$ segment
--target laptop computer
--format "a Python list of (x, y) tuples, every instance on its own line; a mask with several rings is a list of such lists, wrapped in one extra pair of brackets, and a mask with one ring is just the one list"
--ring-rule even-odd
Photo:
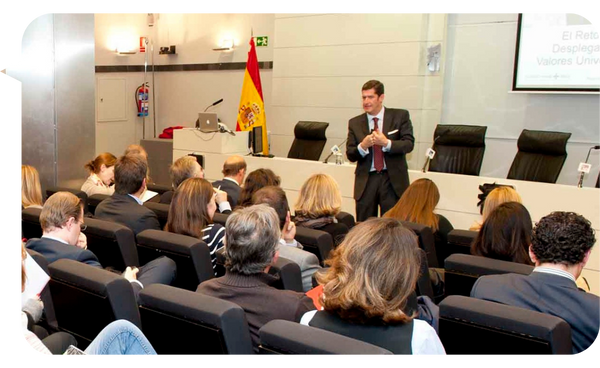
[(200, 131), (205, 133), (218, 132), (219, 130), (217, 117), (217, 113), (198, 113), (198, 127)]

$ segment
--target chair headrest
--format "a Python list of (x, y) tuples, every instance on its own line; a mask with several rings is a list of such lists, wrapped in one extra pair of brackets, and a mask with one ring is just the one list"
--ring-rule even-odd
[(537, 131), (524, 129), (519, 137), (517, 144), (519, 151), (524, 152), (536, 153), (550, 155), (566, 155), (566, 144), (572, 133), (545, 131)]
[(136, 239), (138, 244), (150, 246), (169, 251), (185, 254), (190, 254), (192, 248), (197, 247), (208, 247), (205, 242), (197, 238), (185, 235), (173, 233), (165, 231), (152, 229), (148, 229), (137, 234)]
[(533, 271), (533, 266), (512, 262), (471, 255), (455, 253), (446, 258), (444, 264), (446, 271), (459, 271), (475, 275), (485, 275), (507, 273), (514, 273), (528, 275)]
[(437, 137), (436, 145), (454, 146), (473, 147), (485, 147), (485, 136), (487, 128), (486, 126), (456, 125), (442, 125), (438, 124), (434, 133), (434, 141)]
[(106, 295), (109, 284), (116, 283), (120, 283), (129, 288), (129, 281), (117, 274), (101, 269), (70, 259), (59, 259), (48, 266), (52, 280), (61, 280), (75, 286), (99, 295)]
[(125, 232), (129, 232), (133, 233), (129, 228), (121, 224), (115, 222), (92, 218), (85, 218), (85, 224), (87, 228), (84, 233), (87, 235), (95, 235), (108, 238), (116, 239), (116, 233), (120, 231)]
[(314, 140), (326, 140), (325, 132), (329, 124), (324, 122), (301, 121), (296, 124), (294, 131), (295, 139)]

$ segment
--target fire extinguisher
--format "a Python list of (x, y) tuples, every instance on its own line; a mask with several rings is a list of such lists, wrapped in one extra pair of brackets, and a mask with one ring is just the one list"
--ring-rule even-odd
[(137, 88), (135, 93), (137, 108), (138, 111), (137, 116), (148, 116), (149, 99), (148, 96), (149, 91), (148, 87), (148, 83), (146, 83), (141, 85)]

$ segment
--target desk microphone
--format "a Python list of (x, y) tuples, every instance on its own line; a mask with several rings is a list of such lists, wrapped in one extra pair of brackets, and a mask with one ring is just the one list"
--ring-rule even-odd
[(222, 100), (224, 99), (220, 99), (216, 101), (207, 107), (204, 111), (205, 112), (211, 107), (219, 104), (224, 101)]
[(341, 146), (346, 143), (347, 139), (346, 139), (341, 143), (338, 145), (340, 146), (336, 145), (332, 146), (330, 150), (331, 150), (331, 153), (324, 159), (323, 163), (328, 163), (329, 158), (333, 155), (337, 153), (341, 152), (340, 147)]
[(233, 136), (236, 136), (236, 134), (232, 131), (224, 124), (219, 122), (218, 124), (219, 130), (219, 132), (224, 133), (228, 133)]
[(443, 136), (449, 132), (449, 129), (445, 129), (447, 130), (442, 131), (434, 140), (431, 147), (426, 151), (426, 156), (427, 158), (425, 164), (423, 165), (422, 172), (425, 173), (428, 165), (430, 161), (435, 155), (436, 152), (432, 148), (435, 144), (439, 138)]
[(591, 152), (591, 150), (596, 150), (600, 149), (600, 145), (596, 145), (589, 148), (586, 159), (584, 163), (580, 163), (578, 171), (580, 172), (579, 178), (577, 186), (578, 188), (582, 188), (583, 180), (586, 173), (589, 173), (591, 167), (592, 166), (588, 164), (589, 157)]

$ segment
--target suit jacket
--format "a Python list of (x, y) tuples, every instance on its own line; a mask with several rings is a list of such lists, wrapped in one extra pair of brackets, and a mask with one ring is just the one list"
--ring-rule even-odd
[(510, 274), (483, 276), (476, 281), (471, 292), (471, 297), (497, 302), (553, 315), (565, 320), (571, 327), (573, 348), (573, 353), (578, 353), (588, 348), (594, 341), (598, 335), (600, 322), (600, 298), (577, 288), (576, 284), (571, 280), (562, 276), (539, 272), (533, 272), (529, 275)]
[(65, 244), (57, 240), (41, 237), (43, 238), (32, 238), (26, 243), (26, 247), (35, 251), (43, 255), (47, 260), (49, 264), (60, 259), (69, 259), (84, 263), (99, 268), (103, 268), (95, 254), (88, 250), (85, 250), (73, 245)]
[[(413, 128), (408, 111), (403, 109), (385, 108), (383, 125), (380, 130), (392, 142), (390, 152), (384, 152), (384, 159), (390, 180), (394, 190), (399, 198), (409, 185), (408, 168), (405, 155), (413, 150), (414, 144)], [(355, 173), (354, 200), (359, 200), (367, 184), (373, 158), (373, 149), (369, 147), (369, 153), (363, 158), (358, 150), (358, 146), (366, 136), (370, 134), (367, 114), (364, 113), (351, 119), (348, 124), (348, 133), (346, 154), (350, 162), (357, 162)]]
[(220, 185), (220, 189), (226, 192), (228, 196), (228, 201), (233, 209), (237, 206), (237, 205), (241, 191), (241, 187), (232, 181), (223, 179), (224, 180), (219, 180), (212, 183), (213, 187), (218, 188)]
[(303, 291), (306, 292), (312, 289), (312, 276), (317, 270), (321, 269), (318, 258), (314, 254), (292, 246), (283, 245), (279, 244), (279, 255), (299, 265), (301, 272), (303, 288)]
[(128, 227), (133, 231), (135, 235), (144, 230), (150, 229), (161, 230), (160, 224), (156, 215), (153, 211), (136, 202), (132, 196), (115, 193), (110, 197), (102, 201), (97, 207), (95, 211), (95, 217), (99, 219), (120, 223)]

